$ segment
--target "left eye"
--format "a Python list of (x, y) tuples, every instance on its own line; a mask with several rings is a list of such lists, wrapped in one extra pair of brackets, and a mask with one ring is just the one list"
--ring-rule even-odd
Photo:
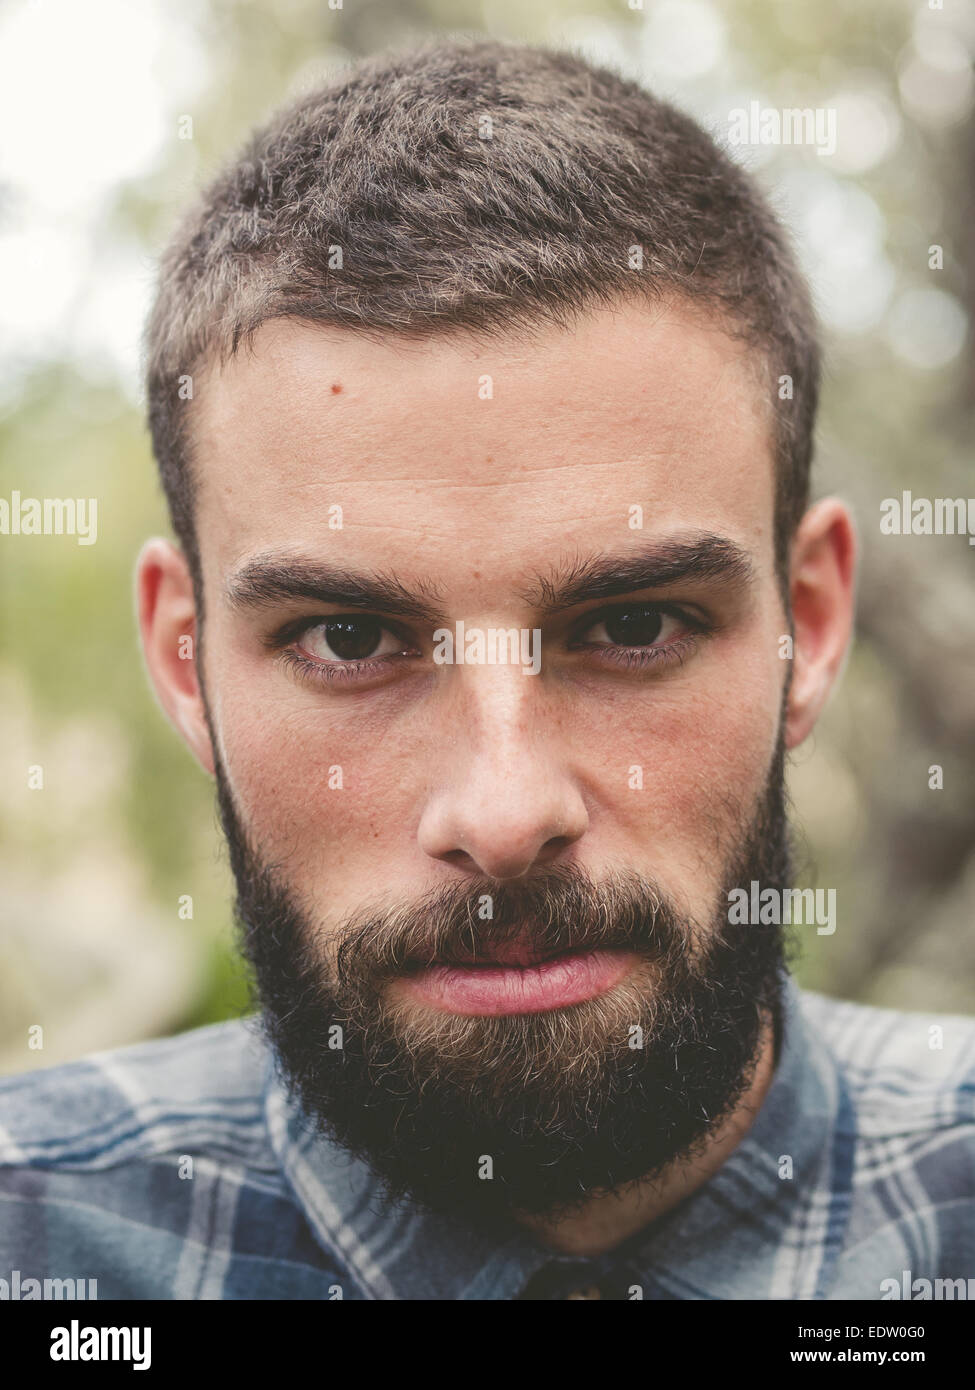
[(402, 652), (406, 645), (403, 640), (376, 620), (365, 617), (337, 617), (308, 628), (302, 635), (299, 646), (310, 655), (323, 662), (355, 662)]
[(688, 626), (687, 621), (656, 607), (638, 606), (619, 610), (606, 615), (580, 635), (582, 641), (600, 644), (630, 647), (645, 647), (657, 645), (672, 639)]

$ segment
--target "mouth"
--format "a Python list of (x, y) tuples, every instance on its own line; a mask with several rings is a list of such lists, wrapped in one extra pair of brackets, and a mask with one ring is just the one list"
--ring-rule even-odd
[(397, 982), (400, 991), (419, 1001), (451, 1013), (484, 1016), (533, 1013), (572, 1006), (608, 991), (625, 977), (637, 956), (630, 950), (584, 948), (543, 954), (526, 942), (516, 942), (493, 948), (489, 955), (421, 966)]
[(529, 968), (538, 966), (550, 960), (579, 953), (564, 947), (543, 948), (536, 945), (525, 935), (512, 941), (484, 947), (480, 952), (469, 952), (453, 951), (450, 956), (430, 963), (469, 969), (488, 969), (500, 966), (519, 968)]

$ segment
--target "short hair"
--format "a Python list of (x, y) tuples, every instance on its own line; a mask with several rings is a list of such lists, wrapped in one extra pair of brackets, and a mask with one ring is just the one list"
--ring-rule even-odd
[(776, 568), (783, 581), (793, 530), (806, 509), (820, 368), (815, 314), (788, 236), (753, 180), (695, 121), (630, 80), (569, 51), (468, 37), (443, 39), (356, 63), (276, 113), (205, 190), (166, 248), (146, 335), (147, 405), (153, 445), (174, 528), (203, 604), (194, 513), (197, 488), (183, 381), (212, 361), (226, 362), (267, 321), (285, 316), (381, 337), (432, 337), (462, 330), (497, 338), (549, 322), (568, 329), (578, 314), (626, 301), (679, 295), (718, 311), (728, 332), (752, 346), (771, 407)]

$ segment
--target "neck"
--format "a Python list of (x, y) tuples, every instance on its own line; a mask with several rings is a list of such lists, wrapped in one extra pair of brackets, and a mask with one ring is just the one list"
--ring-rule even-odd
[(663, 1215), (707, 1182), (727, 1160), (754, 1123), (769, 1088), (775, 1069), (775, 1029), (770, 1022), (765, 1031), (753, 1077), (737, 1106), (691, 1158), (677, 1159), (653, 1181), (642, 1181), (591, 1199), (585, 1206), (553, 1221), (545, 1217), (523, 1217), (522, 1221), (542, 1243), (560, 1252), (585, 1257), (602, 1255)]

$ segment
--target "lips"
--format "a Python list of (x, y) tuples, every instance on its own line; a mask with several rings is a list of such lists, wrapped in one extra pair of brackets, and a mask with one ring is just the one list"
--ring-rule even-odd
[(492, 946), (477, 954), (452, 953), (448, 959), (440, 959), (433, 963), (467, 969), (489, 968), (497, 966), (506, 966), (520, 968), (530, 968), (560, 956), (567, 956), (585, 948), (575, 948), (571, 951), (564, 947), (557, 947), (546, 950), (540, 948), (522, 937), (514, 941)]
[(434, 963), (400, 979), (398, 989), (422, 1003), (449, 1013), (485, 1016), (536, 1013), (575, 1005), (610, 990), (627, 975), (636, 958), (632, 951), (583, 949), (542, 955), (524, 942), (493, 951), (491, 960), (476, 957), (474, 963)]

